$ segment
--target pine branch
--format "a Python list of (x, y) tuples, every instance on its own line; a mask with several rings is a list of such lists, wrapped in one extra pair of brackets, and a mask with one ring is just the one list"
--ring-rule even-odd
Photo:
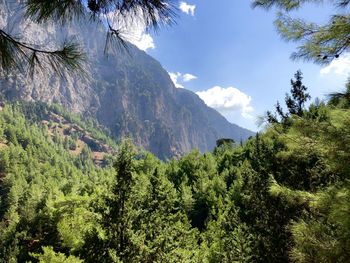
[[(105, 23), (107, 19), (108, 28), (106, 48), (114, 41), (118, 47), (126, 47), (127, 34), (123, 32), (129, 30), (129, 26), (136, 22), (144, 25), (147, 31), (152, 30), (157, 30), (162, 26), (175, 24), (176, 6), (173, 0), (87, 0), (87, 7), (90, 12), (91, 18)], [(27, 17), (39, 23), (50, 21), (58, 21), (63, 24), (75, 18), (79, 18), (86, 15), (86, 11), (84, 5), (84, 1), (80, 0), (28, 0), (25, 5)], [(112, 15), (118, 18), (116, 23), (111, 23), (108, 18)]]
[[(307, 61), (312, 61), (321, 64), (329, 64), (333, 59), (337, 58), (350, 49), (350, 16), (346, 13), (344, 14), (340, 12), (332, 16), (329, 22), (322, 25), (307, 22), (301, 19), (296, 19), (291, 17), (286, 13), (294, 9), (298, 9), (303, 5), (307, 3), (315, 3), (313, 4), (327, 2), (323, 0), (254, 0), (252, 4), (253, 7), (260, 7), (266, 9), (271, 9), (273, 6), (282, 11), (278, 15), (275, 24), (282, 38), (288, 41), (293, 41), (302, 43), (293, 54), (292, 52), (291, 59), (303, 59)], [(335, 8), (340, 8), (345, 9), (350, 5), (350, 0), (331, 0), (332, 3)]]
[(299, 205), (308, 205), (313, 201), (316, 199), (315, 194), (310, 193), (306, 191), (297, 190), (293, 190), (285, 186), (280, 185), (274, 178), (273, 176), (270, 176), (269, 181), (270, 181), (270, 185), (269, 192), (272, 196), (283, 198), (284, 200), (290, 204)]
[[(307, 3), (305, 2), (320, 3), (324, 2), (324, 0), (254, 0), (252, 4), (253, 7), (260, 7), (266, 9), (270, 9), (275, 6), (275, 7), (288, 11), (299, 8), (301, 5)], [(343, 0), (345, 1), (347, 0)]]
[[(101, 11), (104, 17), (108, 26), (108, 31), (107, 35), (105, 53), (111, 48), (122, 48), (128, 52), (128, 48), (127, 41), (133, 37), (130, 28), (135, 27), (143, 27), (147, 32), (151, 30), (157, 31), (162, 26), (172, 25), (175, 21), (176, 13), (175, 14), (176, 6), (170, 1), (148, 0), (120, 1), (105, 1), (104, 4), (98, 3), (98, 7), (95, 7), (93, 14), (96, 17), (98, 13), (101, 18)], [(88, 3), (96, 3), (100, 1), (93, 0)]]
[(124, 50), (128, 52), (129, 51), (127, 42), (126, 42), (124, 38), (125, 38), (121, 29), (115, 29), (107, 16), (106, 15), (106, 20), (108, 27), (108, 31), (107, 33), (105, 46), (104, 53), (107, 54), (108, 54), (108, 50), (119, 49)]
[(83, 63), (85, 60), (85, 56), (82, 52), (79, 45), (73, 42), (64, 42), (62, 49), (56, 50), (47, 50), (38, 48), (33, 45), (30, 45), (19, 40), (2, 30), (0, 30), (0, 61), (1, 71), (8, 71), (13, 69), (17, 69), (21, 71), (26, 71), (32, 77), (37, 70), (43, 71), (51, 71), (60, 75), (63, 76), (65, 72), (70, 73), (77, 70), (83, 72)]
[(72, 0), (28, 0), (25, 4), (26, 12), (26, 16), (31, 19), (39, 23), (43, 23), (45, 22), (52, 21), (59, 22), (63, 24), (70, 21), (74, 18), (78, 18), (84, 16), (85, 12), (85, 8), (82, 1)]
[[(127, 38), (124, 32), (129, 30), (130, 26), (136, 21), (142, 23), (147, 31), (151, 29), (157, 30), (160, 26), (173, 24), (174, 22), (176, 7), (172, 0), (88, 0), (87, 7), (85, 1), (81, 0), (27, 0), (24, 4), (26, 12), (26, 17), (33, 20), (38, 23), (44, 23), (49, 21), (64, 24), (74, 19), (78, 19), (86, 16), (86, 7), (90, 11), (91, 18), (96, 19), (104, 24), (107, 18), (108, 29), (106, 41), (105, 52), (110, 46), (119, 47), (127, 47)], [(86, 57), (81, 51), (79, 45), (73, 42), (65, 42), (61, 50), (47, 50), (39, 48), (35, 45), (25, 43), (2, 30), (0, 32), (0, 63), (2, 72), (15, 68), (26, 71), (32, 76), (37, 70), (44, 71), (48, 69), (63, 76), (65, 72), (71, 73), (73, 71), (83, 69), (82, 63)], [(118, 17), (117, 23), (111, 23), (107, 17), (112, 14)]]
[[(103, 16), (112, 13), (121, 17), (124, 21), (127, 20), (131, 22), (135, 19), (139, 19), (143, 21), (147, 28), (157, 29), (163, 25), (170, 25), (175, 22), (176, 12), (175, 13), (176, 7), (172, 0), (119, 0), (87, 0), (87, 6), (93, 17), (99, 19)], [(66, 23), (74, 18), (79, 18), (85, 15), (84, 1), (80, 0), (28, 0), (25, 5), (27, 18), (28, 17), (39, 23), (51, 21)]]
[(346, 7), (350, 4), (350, 0), (340, 0), (336, 1), (337, 6), (342, 7), (342, 8)]
[(326, 64), (330, 62), (335, 58), (338, 58), (340, 55), (349, 50), (350, 46), (350, 15), (334, 15), (326, 25), (317, 25), (313, 23), (306, 23), (305, 21), (298, 19), (293, 19), (287, 15), (279, 14), (279, 15), (275, 23), (277, 28), (283, 39), (290, 41), (302, 42), (297, 51), (292, 54), (292, 59), (298, 59), (302, 58), (306, 60), (311, 60), (320, 64)]

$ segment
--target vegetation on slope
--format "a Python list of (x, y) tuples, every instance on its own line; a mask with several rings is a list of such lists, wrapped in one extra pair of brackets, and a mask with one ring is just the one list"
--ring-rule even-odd
[(284, 119), (276, 117), (264, 133), (258, 134), (240, 146), (229, 140), (221, 140), (213, 153), (200, 154), (197, 150), (179, 159), (164, 163), (149, 153), (137, 149), (128, 141), (122, 143), (110, 161), (102, 168), (94, 164), (88, 147), (78, 155), (65, 146), (64, 135), (52, 136), (48, 123), (43, 123), (43, 114), (48, 108), (39, 105), (7, 104), (0, 114), (0, 262), (245, 262), (349, 262), (350, 204), (349, 162), (350, 158), (350, 103), (348, 90), (335, 96), (328, 103), (316, 102), (296, 114), (290, 114)]

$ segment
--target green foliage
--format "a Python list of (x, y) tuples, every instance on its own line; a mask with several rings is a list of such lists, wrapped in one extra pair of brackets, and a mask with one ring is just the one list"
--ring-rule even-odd
[(344, 92), (337, 92), (329, 94), (329, 103), (332, 105), (337, 106), (341, 108), (349, 108), (350, 106), (350, 81), (349, 79), (346, 85), (346, 88)]
[[(0, 161), (1, 165), (0, 191), (1, 195), (0, 210), (1, 230), (0, 257), (4, 263), (13, 260), (23, 262), (30, 259), (29, 252), (38, 253), (41, 246), (48, 246), (59, 247), (63, 244), (60, 251), (75, 251), (84, 243), (83, 238), (84, 232), (88, 231), (96, 218), (94, 213), (89, 208), (90, 201), (94, 198), (95, 193), (103, 193), (112, 177), (112, 168), (107, 168), (103, 171), (96, 167), (90, 166), (87, 176), (75, 165), (75, 159), (80, 157), (74, 157), (65, 149), (63, 144), (53, 142), (46, 129), (25, 119), (21, 112), (21, 105), (8, 105), (0, 114), (0, 126), (6, 130), (11, 129), (16, 136), (18, 143), (11, 142), (4, 138), (0, 138), (0, 141), (5, 141), (7, 146), (1, 149)], [(73, 228), (76, 232), (71, 232)]]
[(233, 139), (226, 138), (222, 138), (216, 141), (216, 147), (221, 147), (226, 145), (229, 146), (233, 146), (235, 142), (234, 141)]
[(220, 212), (216, 221), (211, 221), (209, 224), (207, 233), (205, 234), (207, 245), (209, 246), (208, 261), (211, 262), (238, 262), (236, 263), (252, 262), (253, 258), (252, 247), (253, 249), (253, 237), (245, 224), (240, 222), (236, 206), (232, 202), (228, 201), (224, 209)]
[(79, 44), (72, 42), (65, 42), (60, 49), (53, 50), (47, 49), (41, 49), (34, 46), (31, 46), (17, 39), (13, 36), (1, 29), (0, 30), (0, 71), (7, 74), (12, 70), (17, 70), (23, 73), (28, 73), (32, 76), (39, 71), (44, 71), (50, 69), (50, 72), (56, 73), (62, 76), (67, 72), (68, 73), (78, 70), (82, 73), (84, 72), (82, 63), (85, 61), (85, 54), (83, 53)]
[(289, 112), (285, 113), (284, 112), (279, 102), (277, 102), (276, 107), (276, 111), (277, 115), (272, 113), (268, 110), (266, 118), (268, 123), (282, 123), (286, 126), (290, 125), (292, 115), (302, 117), (304, 113), (305, 109), (305, 103), (312, 97), (306, 92), (308, 88), (304, 86), (302, 82), (303, 77), (302, 73), (299, 69), (295, 75), (295, 80), (291, 79), (291, 86), (290, 95), (286, 93), (285, 99), (285, 103)]
[(286, 13), (292, 10), (298, 9), (307, 3), (321, 3), (327, 1), (319, 0), (253, 0), (253, 6), (260, 7), (268, 9), (274, 6), (284, 12), (279, 14), (275, 22), (277, 28), (282, 37), (288, 41), (293, 41), (300, 42), (298, 49), (295, 53), (292, 54), (292, 58), (301, 58), (322, 64), (327, 63), (337, 58), (349, 50), (349, 44), (348, 37), (350, 30), (349, 14), (342, 12), (347, 10), (350, 2), (347, 0), (335, 0), (329, 1), (336, 7), (337, 13), (333, 15), (327, 23), (323, 25), (307, 22), (301, 19), (292, 18)]
[(82, 263), (83, 261), (73, 256), (66, 257), (63, 253), (56, 253), (53, 249), (52, 247), (43, 247), (43, 252), (42, 254), (38, 254), (32, 253), (31, 255), (36, 259), (37, 259), (39, 263)]
[[(0, 114), (0, 197), (0, 262), (212, 262), (349, 262), (350, 232), (350, 185), (349, 181), (350, 167), (350, 111), (344, 102), (348, 98), (344, 97), (337, 101), (312, 103), (308, 108), (302, 107), (302, 114), (293, 114), (287, 117), (288, 126), (283, 123), (272, 123), (264, 133), (260, 133), (241, 145), (221, 144), (211, 153), (202, 154), (195, 150), (182, 158), (163, 163), (151, 154), (138, 149), (128, 140), (118, 146), (117, 154), (109, 159), (112, 165), (101, 168), (94, 165), (91, 159), (91, 151), (87, 145), (78, 157), (70, 153), (69, 140), (64, 139), (60, 133), (50, 135), (47, 126), (40, 124), (54, 109), (57, 115), (60, 110), (42, 105), (8, 104)], [(85, 123), (73, 116), (65, 115), (70, 122), (89, 129), (94, 135), (95, 125)], [(107, 143), (110, 139), (98, 128), (95, 133)]]

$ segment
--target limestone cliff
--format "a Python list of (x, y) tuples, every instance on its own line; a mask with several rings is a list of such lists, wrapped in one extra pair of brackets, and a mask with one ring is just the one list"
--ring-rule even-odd
[(104, 54), (105, 34), (103, 26), (87, 20), (73, 22), (63, 27), (55, 24), (38, 25), (24, 19), (21, 11), (18, 6), (18, 1), (8, 1), (0, 0), (0, 27), (14, 34), (18, 35), (29, 43), (37, 43), (44, 46), (53, 48), (65, 38), (74, 38), (82, 44), (88, 55), (87, 70), (88, 76), (68, 75), (63, 78), (56, 75), (49, 76), (37, 73), (32, 81), (22, 74), (14, 73), (0, 76), (0, 92), (12, 100), (42, 101), (49, 103), (57, 103), (74, 112), (94, 117), (102, 124), (109, 128), (113, 136), (117, 139), (124, 137), (132, 137), (135, 143), (142, 146), (162, 159), (185, 153), (194, 148), (198, 148), (202, 151), (211, 150), (215, 145), (216, 140), (222, 137), (229, 137), (237, 141), (244, 140), (251, 136), (252, 132), (230, 123), (216, 111), (206, 106), (202, 100), (191, 91), (175, 88), (168, 74), (156, 60), (134, 46), (130, 44), (127, 51), (118, 49), (115, 53)]

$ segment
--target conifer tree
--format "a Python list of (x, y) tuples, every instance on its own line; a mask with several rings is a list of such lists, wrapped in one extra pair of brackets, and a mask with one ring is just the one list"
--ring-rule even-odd
[(220, 209), (217, 220), (210, 222), (207, 233), (204, 234), (209, 242), (208, 246), (209, 252), (208, 258), (209, 262), (238, 263), (245, 263), (252, 262), (253, 258), (253, 254), (252, 250), (253, 246), (253, 238), (245, 224), (240, 221), (237, 208), (232, 200), (226, 200), (226, 203), (224, 207)]
[(332, 105), (345, 108), (349, 108), (350, 106), (350, 80), (348, 80), (345, 90), (342, 92), (337, 92), (331, 93), (328, 95), (329, 99), (329, 103)]
[(284, 112), (279, 102), (277, 102), (276, 107), (276, 114), (274, 114), (267, 110), (266, 117), (268, 123), (281, 123), (285, 125), (288, 125), (291, 116), (294, 115), (302, 117), (305, 109), (305, 103), (312, 97), (306, 92), (307, 88), (302, 82), (303, 78), (302, 73), (299, 69), (294, 75), (295, 79), (291, 79), (291, 87), (290, 94), (287, 93), (285, 97), (285, 103), (287, 107), (288, 111), (287, 113)]
[(281, 11), (278, 15), (275, 24), (283, 39), (300, 43), (297, 51), (292, 54), (292, 58), (296, 59), (300, 58), (322, 64), (328, 63), (349, 51), (350, 45), (349, 37), (350, 31), (350, 16), (347, 12), (350, 2), (347, 0), (329, 0), (338, 12), (331, 16), (328, 22), (322, 25), (314, 23), (308, 22), (302, 19), (292, 18), (287, 12), (298, 9), (308, 3), (313, 3), (317, 4), (321, 3), (325, 3), (328, 1), (320, 0), (255, 0), (252, 2), (254, 7), (261, 7), (265, 9), (269, 9), (275, 7)]
[(291, 95), (286, 94), (285, 102), (287, 107), (290, 114), (292, 114), (296, 115), (300, 117), (303, 115), (304, 108), (305, 106), (305, 102), (311, 98), (311, 97), (308, 92), (306, 94), (307, 88), (302, 82), (303, 76), (302, 78), (302, 73), (299, 69), (294, 76), (295, 80), (291, 79)]
[(104, 226), (107, 230), (108, 236), (107, 248), (110, 255), (118, 258), (127, 262), (129, 257), (132, 252), (132, 244), (131, 237), (127, 231), (131, 229), (132, 213), (132, 206), (133, 200), (131, 200), (132, 188), (135, 182), (134, 173), (135, 169), (134, 160), (136, 153), (134, 146), (130, 142), (126, 141), (120, 146), (118, 155), (114, 166), (117, 173), (115, 184), (112, 190), (112, 196), (106, 200), (108, 209), (108, 213), (104, 217), (103, 222)]

